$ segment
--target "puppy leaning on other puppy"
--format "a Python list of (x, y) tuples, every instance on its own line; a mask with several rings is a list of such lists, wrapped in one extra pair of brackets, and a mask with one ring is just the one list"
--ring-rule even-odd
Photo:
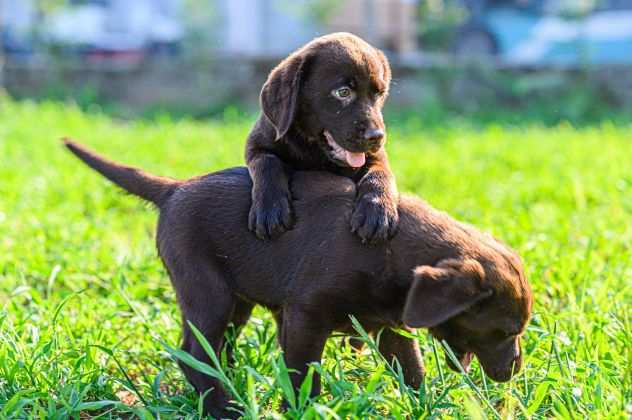
[[(252, 182), (246, 168), (233, 168), (182, 181), (159, 177), (109, 161), (69, 140), (65, 145), (89, 166), (127, 191), (155, 204), (160, 212), (157, 233), (157, 248), (170, 276), (183, 317), (183, 349), (198, 359), (209, 363), (208, 357), (193, 335), (186, 320), (197, 326), (216, 351), (222, 349), (226, 328), (231, 323), (238, 329), (246, 323), (255, 304), (270, 308), (277, 323), (277, 334), (288, 368), (295, 370), (291, 378), (295, 388), (302, 383), (309, 363), (320, 361), (326, 340), (334, 330), (354, 334), (349, 315), (355, 316), (368, 332), (374, 332), (386, 327), (380, 337), (379, 348), (390, 361), (395, 356), (401, 364), (407, 385), (419, 387), (425, 371), (417, 342), (394, 332), (390, 328), (429, 328), (433, 336), (447, 341), (462, 365), (466, 370), (475, 354), (488, 376), (497, 381), (508, 381), (522, 366), (520, 338), (531, 315), (532, 295), (520, 260), (515, 252), (489, 235), (454, 220), (412, 196), (402, 196), (399, 202), (400, 226), (398, 234), (391, 240), (369, 248), (347, 229), (352, 216), (357, 187), (351, 180), (323, 172), (297, 172), (293, 177), (291, 189), (298, 224), (273, 243), (258, 240), (248, 231), (246, 223), (251, 203)], [(227, 410), (230, 397), (218, 381), (181, 364), (184, 374), (200, 393), (211, 389), (204, 402), (205, 411), (216, 417), (235, 416), (235, 412)], [(320, 380), (315, 374), (312, 393), (319, 394)]]
[(348, 177), (357, 183), (358, 194), (350, 221), (351, 229), (367, 242), (379, 242), (394, 234), (397, 224), (397, 190), (395, 180), (390, 170), (384, 146), (386, 138), (385, 127), (381, 111), (388, 94), (392, 71), (384, 54), (356, 36), (346, 33), (335, 33), (315, 39), (293, 53), (272, 70), (260, 94), (262, 113), (249, 135), (246, 148), (246, 161), (254, 185), (248, 223), (250, 229), (261, 239), (275, 238), (293, 225), (291, 192), (289, 187), (291, 172), (297, 170), (324, 170)]

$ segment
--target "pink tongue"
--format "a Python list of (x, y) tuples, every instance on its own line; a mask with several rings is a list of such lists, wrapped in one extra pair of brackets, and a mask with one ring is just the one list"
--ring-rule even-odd
[(346, 151), (345, 152), (345, 158), (350, 167), (358, 168), (364, 166), (365, 162), (365, 154), (363, 153), (357, 153)]

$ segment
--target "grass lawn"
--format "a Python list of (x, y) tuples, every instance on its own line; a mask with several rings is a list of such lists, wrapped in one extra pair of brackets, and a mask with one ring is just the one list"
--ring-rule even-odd
[[(425, 385), (419, 393), (401, 385), (396, 371), (388, 368), (370, 348), (358, 356), (339, 338), (329, 339), (323, 363), (323, 395), (289, 413), (291, 417), (392, 418), (630, 418), (632, 414), (632, 333), (630, 314), (632, 291), (632, 126), (605, 124), (577, 129), (565, 124), (551, 128), (536, 126), (475, 125), (456, 120), (429, 128), (411, 118), (390, 124), (388, 151), (402, 191), (418, 194), (434, 205), (503, 239), (522, 254), (535, 295), (534, 315), (524, 339), (525, 365), (520, 374), (507, 384), (496, 384), (485, 378), (475, 362), (469, 378), (448, 370), (440, 345), (421, 330), (419, 336), (428, 371)], [(179, 346), (180, 321), (173, 290), (156, 254), (153, 238), (156, 213), (137, 199), (125, 195), (62, 149), (58, 138), (69, 134), (113, 159), (166, 175), (186, 177), (241, 164), (244, 141), (253, 120), (228, 113), (221, 121), (197, 122), (159, 118), (150, 122), (117, 122), (100, 115), (88, 115), (69, 105), (4, 102), (0, 101), (0, 418), (134, 417), (195, 418), (198, 414), (197, 395), (185, 380), (168, 349)], [(270, 315), (259, 309), (239, 340), (236, 368), (225, 371), (241, 398), (258, 417), (278, 417), (285, 376)]]

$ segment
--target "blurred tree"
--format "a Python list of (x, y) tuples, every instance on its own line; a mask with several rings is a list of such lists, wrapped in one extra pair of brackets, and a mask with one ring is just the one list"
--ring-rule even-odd
[(319, 1), (308, 2), (307, 9), (308, 15), (315, 21), (319, 23), (323, 23), (327, 22), (332, 15), (339, 9), (340, 5), (340, 1), (336, 0), (317, 0)]
[(68, 0), (38, 0), (37, 3), (38, 9), (43, 15), (50, 13), (56, 9), (68, 5)]
[(340, 0), (314, 0), (310, 1), (282, 0), (277, 0), (279, 9), (286, 10), (298, 17), (306, 18), (310, 21), (317, 23), (326, 23), (333, 14), (340, 8), (341, 4)]
[(554, 2), (556, 7), (553, 7), (551, 11), (555, 13), (570, 17), (579, 17), (584, 16), (589, 13), (593, 11), (600, 3), (605, 3), (605, 1), (595, 0), (559, 0)]
[(468, 12), (463, 1), (455, 0), (425, 0), (420, 3), (419, 15), (418, 38), (421, 49), (435, 51), (448, 51), (451, 47), (458, 28), (467, 18)]
[(218, 19), (220, 18), (217, 11), (216, 2), (212, 0), (183, 0), (183, 8), (182, 6), (184, 24), (186, 28), (186, 36), (190, 45), (194, 45), (197, 52), (201, 50), (210, 51), (215, 48), (219, 38), (218, 29)]

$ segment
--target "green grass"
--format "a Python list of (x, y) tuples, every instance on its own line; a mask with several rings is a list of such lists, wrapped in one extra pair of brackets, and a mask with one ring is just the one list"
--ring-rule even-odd
[[(632, 126), (605, 124), (577, 129), (568, 125), (511, 127), (474, 125), (452, 119), (429, 130), (412, 117), (390, 124), (389, 153), (401, 190), (421, 195), (433, 205), (500, 237), (522, 254), (535, 295), (534, 317), (524, 339), (525, 367), (509, 384), (496, 384), (485, 378), (476, 364), (468, 378), (448, 370), (440, 346), (423, 331), (418, 334), (429, 374), (420, 393), (401, 385), (397, 370), (389, 369), (371, 346), (357, 356), (337, 337), (329, 341), (322, 366), (324, 394), (313, 402), (298, 396), (291, 417), (371, 418), (388, 414), (394, 418), (543, 418), (629, 418), (632, 414), (632, 330), (629, 322), (632, 285)], [(244, 141), (252, 119), (231, 115), (211, 122), (173, 121), (166, 117), (149, 122), (117, 122), (100, 115), (86, 115), (71, 105), (0, 101), (0, 418), (134, 417), (195, 418), (199, 409), (196, 395), (174, 362), (180, 329), (174, 293), (156, 254), (153, 238), (156, 213), (138, 200), (124, 195), (63, 150), (58, 140), (62, 135), (72, 135), (110, 157), (165, 175), (186, 177), (241, 164)], [(259, 309), (239, 340), (236, 369), (220, 368), (249, 413), (256, 417), (278, 417), (280, 400), (286, 391), (287, 376), (275, 338), (270, 315)]]

